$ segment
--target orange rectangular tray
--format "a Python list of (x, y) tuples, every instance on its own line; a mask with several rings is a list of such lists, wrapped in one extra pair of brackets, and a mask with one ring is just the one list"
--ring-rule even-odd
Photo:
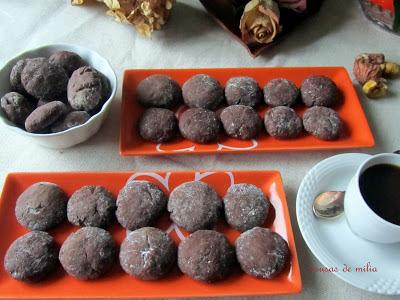
[[(278, 67), (276, 68), (239, 68), (217, 69), (150, 69), (124, 70), (121, 112), (120, 145), (120, 154), (124, 156), (143, 155), (206, 153), (249, 152), (284, 151), (305, 150), (322, 150), (373, 147), (375, 142), (367, 120), (349, 75), (344, 67), (298, 67), (288, 68)], [(246, 141), (230, 138), (223, 134), (218, 142), (204, 145), (191, 142), (182, 138), (166, 144), (156, 144), (143, 140), (136, 131), (138, 120), (144, 109), (137, 102), (135, 98), (135, 91), (139, 82), (148, 76), (154, 74), (164, 74), (173, 78), (181, 85), (192, 76), (201, 72), (216, 77), (223, 87), (229, 78), (235, 76), (252, 76), (262, 88), (270, 79), (282, 77), (289, 79), (299, 86), (304, 78), (310, 75), (324, 75), (329, 77), (336, 83), (343, 95), (343, 103), (335, 108), (339, 113), (345, 124), (345, 129), (339, 139), (335, 141), (323, 141), (305, 133), (299, 138), (288, 140), (278, 140), (267, 135), (265, 131), (255, 140)], [(266, 110), (265, 103), (258, 108), (259, 115), (263, 117)], [(301, 115), (304, 110), (304, 105), (297, 105), (296, 109)]]
[[(302, 287), (300, 271), (288, 209), (280, 173), (276, 171), (213, 171), (205, 172), (184, 171), (180, 172), (134, 173), (12, 173), (7, 176), (1, 197), (0, 208), (0, 227), (2, 231), (0, 242), (0, 258), (3, 263), (6, 250), (15, 239), (28, 231), (17, 223), (14, 212), (16, 199), (28, 187), (34, 183), (41, 181), (46, 181), (58, 184), (69, 196), (77, 189), (85, 185), (101, 185), (107, 188), (116, 196), (129, 177), (133, 178), (150, 181), (156, 184), (168, 194), (176, 186), (187, 181), (200, 180), (206, 182), (214, 187), (220, 196), (224, 195), (229, 186), (234, 183), (251, 183), (257, 185), (269, 198), (273, 207), (265, 224), (268, 227), (282, 235), (288, 242), (292, 257), (290, 266), (276, 278), (271, 280), (256, 279), (237, 270), (224, 281), (210, 284), (195, 281), (175, 270), (167, 278), (156, 281), (141, 281), (125, 274), (117, 262), (111, 273), (99, 279), (90, 281), (80, 281), (69, 276), (60, 267), (57, 273), (47, 280), (41, 283), (32, 284), (22, 283), (11, 278), (5, 271), (2, 263), (0, 269), (0, 298), (144, 298), (161, 297), (165, 298), (180, 297), (202, 297), (285, 294), (299, 293)], [(168, 232), (177, 243), (187, 232), (172, 225), (166, 213), (161, 219), (156, 226)], [(70, 233), (78, 228), (68, 224), (64, 224), (50, 232), (60, 245)], [(225, 233), (232, 244), (240, 233), (228, 227), (222, 220), (217, 226), (217, 230)], [(126, 231), (120, 226), (116, 224), (109, 229), (118, 245), (122, 242)]]

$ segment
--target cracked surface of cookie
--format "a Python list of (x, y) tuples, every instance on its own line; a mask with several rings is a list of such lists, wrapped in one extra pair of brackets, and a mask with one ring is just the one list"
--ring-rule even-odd
[(210, 110), (199, 108), (192, 108), (185, 111), (181, 116), (179, 120), (179, 128), (182, 136), (194, 142), (205, 144), (206, 143), (215, 142), (218, 138), (221, 127), (220, 121), (217, 116), (216, 113)]
[(135, 230), (139, 228), (149, 226), (157, 220), (165, 210), (167, 203), (167, 198), (162, 190), (156, 185), (147, 181), (131, 180), (120, 190), (117, 200), (117, 205), (116, 216), (120, 224), (125, 228), (129, 230)]
[(243, 232), (257, 226), (262, 226), (267, 218), (270, 205), (268, 198), (264, 194), (258, 187), (252, 184), (233, 184), (228, 190), (223, 199), (224, 205), (225, 218), (228, 224), (239, 231)]
[(108, 227), (113, 222), (115, 217), (116, 203), (110, 191), (101, 186), (84, 186), (73, 193), (68, 202), (67, 209), (67, 215), (69, 222), (75, 225), (85, 227), (83, 226), (88, 226), (104, 228)]
[(189, 236), (179, 244), (178, 251), (178, 265), (181, 271), (185, 274), (196, 280), (208, 282), (213, 282), (221, 280), (225, 278), (231, 273), (235, 260), (234, 249), (223, 234), (212, 230), (199, 230)]
[(245, 76), (239, 76), (237, 77), (233, 77), (228, 80), (225, 87), (225, 94), (226, 102), (230, 105), (244, 105), (254, 107), (261, 103), (263, 95), (261, 90), (257, 82), (253, 78)]
[(259, 278), (270, 279), (275, 277), (282, 272), (290, 260), (290, 252), (287, 242), (278, 234), (266, 228), (256, 227), (243, 233), (237, 238), (235, 243), (236, 249), (236, 255), (239, 263), (243, 271), (252, 276)]
[(329, 78), (325, 76), (308, 76), (302, 83), (300, 89), (301, 93), (301, 97), (304, 104), (309, 107), (316, 106), (321, 106), (330, 107), (335, 105), (339, 103), (340, 99), (340, 94), (339, 90), (334, 82)]
[(40, 182), (32, 185), (25, 190), (17, 199), (15, 210), (16, 218), (21, 225), (33, 230), (40, 230), (44, 231), (53, 228), (66, 220), (67, 212), (67, 197), (63, 190), (56, 184), (45, 182)]
[(58, 65), (50, 64), (47, 59), (39, 58), (28, 59), (21, 73), (21, 81), (24, 88), (28, 93), (38, 99), (49, 101), (60, 100), (65, 99), (67, 91), (68, 79), (68, 75), (62, 67)]
[(83, 66), (73, 72), (68, 82), (67, 95), (69, 103), (73, 109), (78, 110), (83, 110), (88, 112), (93, 110), (97, 108), (102, 103), (104, 96), (104, 87), (103, 89), (104, 82), (103, 75), (93, 68), (88, 66)]
[(276, 138), (282, 139), (286, 139), (298, 137), (301, 133), (303, 129), (302, 120), (292, 108), (285, 106), (278, 106), (271, 109), (265, 113), (264, 122), (265, 128), (269, 135)]
[(199, 108), (208, 109), (212, 110), (216, 108), (223, 102), (224, 98), (224, 91), (219, 82), (214, 78), (208, 75), (204, 74), (197, 74), (188, 79), (183, 85), (182, 90), (183, 98), (186, 105), (192, 108)]
[(4, 259), (4, 269), (15, 279), (30, 282), (36, 282), (44, 279), (50, 275), (56, 268), (58, 264), (58, 248), (52, 236), (45, 232), (41, 231), (32, 231), (18, 238), (11, 244), (6, 253)]
[(315, 106), (306, 110), (303, 115), (303, 121), (304, 129), (316, 137), (323, 140), (334, 140), (338, 138), (342, 127), (342, 120), (337, 112), (330, 108), (324, 107)]
[(232, 105), (227, 107), (221, 112), (220, 116), (221, 122), (227, 134), (232, 137), (244, 140), (252, 139), (257, 137), (262, 127), (262, 122), (256, 111), (252, 107), (243, 105)]
[(174, 242), (169, 236), (168, 234), (157, 228), (151, 227), (144, 227), (129, 233), (121, 245), (119, 257), (120, 257), (120, 263), (125, 272), (142, 280), (155, 280), (166, 276), (172, 269), (176, 262), (177, 248)]
[(198, 181), (182, 183), (171, 192), (168, 203), (168, 210), (170, 213), (170, 218), (174, 223), (190, 232), (202, 229), (211, 229), (217, 224), (222, 208), (222, 201), (214, 189), (206, 183)]
[(81, 280), (85, 280), (99, 278), (110, 270), (114, 263), (116, 258), (117, 249), (110, 233), (103, 229), (95, 227), (83, 227), (70, 235), (64, 242), (60, 250), (59, 259), (64, 269), (68, 274)]
[(181, 88), (177, 82), (171, 78), (167, 76), (158, 74), (154, 74), (146, 78), (139, 83), (137, 87), (136, 92), (137, 101), (142, 105), (146, 107), (172, 108), (182, 103), (182, 93)]

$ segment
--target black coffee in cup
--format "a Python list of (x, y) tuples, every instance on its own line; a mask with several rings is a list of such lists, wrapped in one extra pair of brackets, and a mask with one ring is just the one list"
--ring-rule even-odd
[(365, 201), (372, 210), (379, 216), (387, 221), (400, 226), (400, 167), (389, 164), (380, 164), (369, 167), (361, 175), (359, 181), (360, 191)]

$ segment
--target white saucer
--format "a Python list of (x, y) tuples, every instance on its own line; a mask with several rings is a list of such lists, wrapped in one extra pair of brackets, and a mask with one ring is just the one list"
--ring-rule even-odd
[[(301, 183), (297, 196), (296, 207), (297, 218), (301, 233), (311, 251), (326, 268), (338, 268), (337, 272), (332, 273), (353, 286), (372, 292), (389, 295), (400, 295), (400, 243), (394, 244), (380, 244), (369, 242), (355, 235), (349, 228), (344, 214), (334, 220), (324, 220), (318, 219), (313, 215), (312, 206), (314, 198), (323, 191), (344, 191), (360, 164), (371, 155), (355, 153), (350, 153), (333, 156), (320, 162), (310, 170)], [(362, 269), (369, 262), (369, 272), (356, 271), (356, 266)], [(352, 268), (351, 272), (343, 272), (344, 264)], [(373, 268), (378, 269), (373, 273)]]

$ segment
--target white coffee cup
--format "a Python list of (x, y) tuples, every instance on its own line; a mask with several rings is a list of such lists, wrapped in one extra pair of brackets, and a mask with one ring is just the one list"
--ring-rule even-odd
[[(348, 186), (345, 194), (344, 207), (346, 218), (351, 230), (357, 235), (369, 241), (381, 243), (395, 243), (400, 242), (400, 226), (387, 221), (378, 215), (368, 206), (361, 193), (359, 183), (360, 176), (368, 168), (376, 165), (385, 164), (395, 165), (400, 167), (400, 154), (384, 153), (369, 157), (358, 169)], [(398, 200), (400, 199), (394, 199), (394, 201)]]

